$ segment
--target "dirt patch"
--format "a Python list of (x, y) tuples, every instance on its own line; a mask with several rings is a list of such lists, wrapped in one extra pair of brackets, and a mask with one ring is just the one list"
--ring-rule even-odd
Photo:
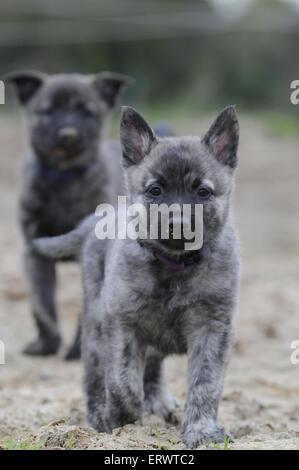
[[(240, 300), (238, 311), (236, 347), (227, 375), (223, 400), (221, 404), (220, 419), (235, 437), (235, 443), (229, 446), (233, 449), (299, 449), (299, 368), (290, 364), (291, 342), (299, 337), (299, 299), (298, 184), (299, 164), (297, 140), (272, 138), (255, 122), (243, 118), (242, 123), (241, 163), (238, 175), (236, 197), (236, 214), (242, 242), (243, 270)], [(6, 154), (1, 151), (1, 170), (0, 205), (1, 217), (0, 246), (1, 254), (0, 277), (0, 338), (6, 345), (6, 365), (0, 366), (0, 446), (4, 448), (91, 449), (182, 449), (178, 426), (169, 426), (154, 416), (145, 416), (142, 424), (130, 425), (114, 431), (112, 435), (98, 434), (85, 426), (83, 397), (81, 388), (82, 368), (80, 363), (65, 363), (61, 356), (48, 359), (29, 359), (20, 354), (23, 345), (33, 337), (33, 329), (22, 271), (21, 256), (22, 246), (16, 221), (16, 196), (18, 189), (17, 169), (20, 161), (22, 142), (19, 124), (3, 118), (0, 133), (2, 148), (7, 149)], [(64, 265), (59, 268), (59, 292), (60, 318), (66, 346), (74, 333), (80, 295), (79, 271), (75, 265)], [(179, 406), (178, 415), (181, 416), (185, 397), (185, 381), (186, 359), (181, 357), (172, 357), (167, 362), (167, 379), (171, 390), (178, 400)]]

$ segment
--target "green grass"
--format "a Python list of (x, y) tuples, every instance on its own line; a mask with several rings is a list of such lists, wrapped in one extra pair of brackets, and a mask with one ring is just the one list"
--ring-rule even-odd
[(223, 444), (212, 442), (209, 443), (209, 446), (216, 450), (230, 450), (230, 446), (229, 448), (231, 442), (228, 436), (226, 434)]
[(36, 441), (24, 440), (17, 441), (12, 438), (7, 438), (4, 442), (3, 449), (6, 450), (41, 450), (44, 446), (44, 442), (40, 440)]
[(67, 450), (71, 450), (75, 448), (76, 442), (76, 440), (73, 434), (71, 433), (69, 433), (67, 437), (66, 444), (65, 442), (65, 447)]
[(159, 429), (157, 424), (154, 424), (151, 429), (150, 431), (150, 435), (155, 437), (157, 440), (157, 448), (160, 450), (168, 450), (169, 448), (170, 447), (166, 445), (168, 444), (163, 444), (161, 440), (161, 433)]
[(265, 125), (268, 132), (272, 135), (276, 137), (286, 138), (295, 136), (299, 137), (299, 119), (292, 115), (276, 112), (262, 112), (264, 113), (258, 114)]
[(152, 426), (150, 433), (153, 436), (157, 439), (157, 445), (158, 449), (161, 449), (161, 434), (159, 429), (157, 425), (158, 424), (156, 424)]

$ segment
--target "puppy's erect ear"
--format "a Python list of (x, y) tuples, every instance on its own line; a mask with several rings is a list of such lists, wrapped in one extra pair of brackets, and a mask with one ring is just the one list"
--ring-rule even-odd
[(3, 78), (6, 82), (14, 84), (16, 88), (18, 98), (22, 105), (26, 105), (29, 101), (45, 82), (47, 75), (41, 72), (37, 71), (32, 71), (23, 71), (13, 72), (8, 74)]
[(123, 154), (124, 162), (126, 166), (137, 164), (142, 161), (145, 156), (149, 153), (154, 143), (157, 142), (153, 131), (140, 114), (139, 114), (131, 107), (124, 106), (122, 109), (122, 114), (120, 128), (120, 135)]
[(237, 154), (239, 139), (239, 125), (235, 108), (234, 106), (229, 106), (220, 113), (202, 140), (209, 148), (218, 161), (233, 168), (237, 165)]
[(121, 94), (127, 86), (133, 83), (133, 79), (128, 76), (120, 74), (109, 72), (102, 72), (94, 77), (93, 82), (101, 98), (107, 103), (109, 108), (113, 108), (115, 106), (117, 99)]

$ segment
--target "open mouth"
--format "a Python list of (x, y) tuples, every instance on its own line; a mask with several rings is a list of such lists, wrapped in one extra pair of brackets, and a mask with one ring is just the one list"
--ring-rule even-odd
[(70, 159), (79, 155), (83, 151), (83, 147), (81, 146), (77, 146), (70, 145), (66, 146), (58, 146), (54, 148), (53, 153), (53, 157), (59, 159)]
[(201, 249), (192, 251), (180, 250), (165, 250), (154, 249), (153, 253), (156, 259), (166, 265), (170, 270), (178, 272), (185, 270), (189, 266), (193, 265), (200, 262), (203, 258), (205, 250), (203, 246)]

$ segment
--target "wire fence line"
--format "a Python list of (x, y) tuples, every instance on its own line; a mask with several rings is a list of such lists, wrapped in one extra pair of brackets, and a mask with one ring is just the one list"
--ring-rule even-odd
[[(60, 4), (55, 0), (51, 2), (41, 2), (34, 0), (29, 0), (25, 5), (16, 0), (1, 0), (0, 11), (0, 47), (46, 46), (59, 45), (152, 40), (157, 39), (194, 36), (202, 34), (217, 34), (247, 32), (255, 33), (266, 32), (299, 34), (299, 10), (290, 7), (282, 9), (279, 5), (259, 8), (258, 14), (235, 18), (227, 15), (223, 16), (216, 10), (209, 8), (207, 4), (191, 2), (183, 3), (174, 1), (160, 2), (153, 0), (146, 2), (142, 0), (104, 1), (87, 0), (82, 9), (82, 3), (77, 0), (65, 0)], [(14, 13), (12, 18), (2, 13)]]
[(152, 0), (85, 0), (82, 7), (82, 0), (54, 0), (50, 1), (32, 0), (27, 0), (25, 4), (22, 0), (1, 0), (0, 12), (10, 15), (41, 16), (59, 18), (93, 18), (96, 16), (102, 16), (109, 17), (121, 14), (128, 14), (131, 16), (142, 14), (149, 14), (153, 12), (160, 13), (166, 13), (172, 11), (185, 11), (186, 9), (200, 11), (212, 10), (214, 4), (208, 0), (203, 2), (190, 1), (186, 2), (171, 0), (164, 1)]
[(0, 47), (34, 46), (38, 44), (42, 46), (105, 42), (140, 41), (145, 40), (194, 36), (202, 34), (215, 34), (247, 32), (255, 33), (262, 32), (287, 33), (299, 34), (299, 16), (289, 15), (282, 17), (275, 14), (265, 16), (261, 15), (253, 22), (241, 23), (224, 21), (215, 15), (206, 13), (185, 12), (181, 14), (141, 16), (132, 18), (124, 17), (119, 17), (108, 20), (104, 19), (82, 20), (75, 19), (69, 20), (17, 21), (1, 21), (0, 36)]
[(0, 9), (0, 21), (2, 15), (11, 16), (55, 18), (74, 19), (78, 19), (111, 18), (119, 15), (132, 17), (140, 15), (181, 13), (192, 11), (199, 13), (212, 12), (218, 14), (232, 17), (237, 12), (239, 17), (256, 7), (270, 11), (276, 9), (281, 13), (282, 9), (291, 12), (299, 12), (299, 0), (276, 0), (275, 3), (264, 2), (260, 0), (204, 0), (200, 1), (164, 0), (85, 0), (83, 4), (82, 0), (26, 0), (26, 4), (23, 0), (1, 0)]

